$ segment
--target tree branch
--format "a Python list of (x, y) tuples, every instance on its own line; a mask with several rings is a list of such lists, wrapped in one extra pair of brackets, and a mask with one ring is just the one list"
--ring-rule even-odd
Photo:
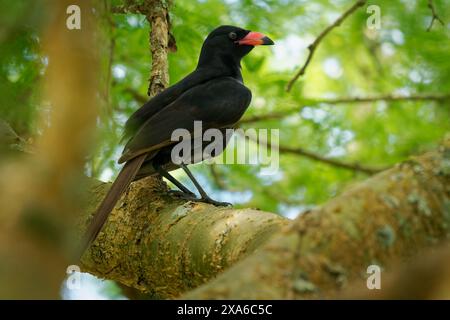
[(229, 189), (224, 181), (223, 176), (219, 173), (217, 169), (217, 165), (213, 163), (212, 162), (209, 166), (210, 172), (214, 182), (217, 187), (222, 190), (229, 190)]
[(113, 6), (111, 9), (111, 12), (117, 14), (144, 14), (145, 16), (145, 13), (148, 7), (145, 2), (142, 4), (138, 3), (137, 4), (135, 0), (125, 0), (125, 4), (117, 6)]
[(317, 102), (320, 103), (334, 104), (351, 103), (367, 102), (384, 101), (421, 101), (425, 100), (440, 101), (450, 100), (450, 94), (438, 95), (436, 94), (418, 95), (402, 96), (389, 94), (391, 95), (385, 95), (370, 97), (351, 97), (347, 98), (327, 99), (322, 100)]
[[(248, 255), (265, 242), (277, 231), (287, 224), (288, 220), (277, 215), (252, 209), (237, 209), (218, 207), (201, 203), (186, 202), (167, 194), (167, 187), (163, 182), (150, 179), (145, 179), (132, 184), (116, 206), (98, 237), (84, 255), (81, 261), (83, 270), (98, 276), (114, 280), (149, 293), (154, 297), (165, 298), (172, 298), (205, 282), (239, 260)], [(84, 216), (80, 217), (79, 230), (81, 235), (88, 224), (92, 213), (111, 185), (92, 181), (91, 193), (93, 196)]]
[(434, 5), (433, 0), (428, 0), (428, 8), (431, 10), (432, 14), (432, 18), (429, 25), (427, 29), (427, 32), (431, 31), (432, 28), (435, 21), (436, 20), (439, 22), (444, 26), (445, 26), (445, 23), (443, 21), (438, 15), (436, 11), (436, 9)]
[(287, 84), (286, 91), (289, 92), (294, 84), (300, 76), (304, 75), (305, 72), (313, 56), (316, 49), (325, 36), (336, 27), (340, 26), (343, 21), (355, 11), (359, 8), (363, 6), (368, 1), (364, 0), (358, 0), (355, 4), (342, 14), (335, 22), (324, 29), (314, 41), (313, 43), (308, 46), (309, 53), (305, 62), (303, 66)]
[(435, 94), (417, 95), (404, 96), (394, 95), (385, 95), (369, 97), (347, 97), (332, 99), (310, 98), (304, 98), (304, 102), (302, 106), (286, 110), (283, 112), (276, 112), (253, 116), (242, 119), (238, 124), (245, 124), (262, 121), (280, 119), (297, 112), (304, 106), (312, 106), (322, 104), (326, 104), (333, 105), (349, 103), (364, 103), (380, 101), (394, 102), (399, 101), (430, 101), (441, 102), (450, 100), (450, 94), (439, 95)]
[[(332, 99), (316, 98), (310, 98), (306, 97), (302, 99), (304, 102), (302, 106), (289, 109), (282, 112), (275, 112), (264, 114), (245, 117), (239, 121), (239, 124), (245, 124), (269, 120), (281, 119), (291, 114), (299, 111), (304, 106), (312, 106), (320, 104), (327, 104), (332, 105), (348, 103), (363, 103), (381, 101), (393, 102), (396, 101), (431, 101), (442, 102), (450, 99), (450, 94), (439, 95), (437, 94), (428, 94), (404, 96), (389, 94), (388, 95), (384, 95), (368, 97), (345, 97)], [(129, 87), (124, 89), (124, 92), (128, 93), (138, 102), (143, 104), (147, 102), (148, 98), (133, 88)]]
[(19, 136), (9, 124), (4, 120), (0, 118), (0, 146), (10, 146), (16, 144), (26, 144), (26, 140)]
[(108, 0), (104, 0), (104, 10), (109, 30), (108, 31), (110, 34), (109, 52), (107, 65), (106, 78), (106, 84), (105, 88), (104, 95), (105, 102), (109, 116), (112, 117), (113, 109), (111, 104), (110, 91), (112, 83), (111, 78), (112, 80), (112, 68), (114, 61), (114, 56), (116, 44), (115, 35), (114, 37), (115, 24), (110, 14), (110, 4)]
[(422, 250), (447, 240), (450, 230), (448, 203), (450, 177), (448, 167), (450, 146), (448, 142), (438, 151), (431, 152), (390, 169), (354, 186), (346, 192), (328, 202), (323, 206), (300, 216), (250, 256), (242, 260), (211, 281), (181, 297), (185, 299), (294, 299), (335, 297), (350, 284), (360, 283), (362, 288), (366, 283), (367, 267), (376, 263), (383, 271), (394, 267), (399, 258), (405, 260)]
[(152, 97), (165, 89), (169, 85), (168, 62), (169, 28), (168, 2), (163, 0), (146, 0), (145, 2), (146, 8), (144, 12), (147, 20), (151, 26), (150, 39), (150, 47), (152, 59), (152, 67), (149, 81), (148, 96)]
[(341, 168), (355, 171), (360, 172), (367, 174), (373, 174), (377, 173), (386, 169), (387, 168), (375, 168), (361, 165), (357, 163), (348, 163), (344, 162), (334, 159), (325, 157), (307, 150), (297, 147), (297, 148), (279, 145), (277, 146), (268, 141), (259, 142), (258, 139), (251, 136), (246, 136), (248, 139), (257, 143), (262, 143), (269, 149), (275, 148), (277, 150), (281, 153), (287, 153), (301, 156), (330, 165)]
[(174, 38), (170, 31), (170, 23), (168, 9), (171, 1), (159, 0), (144, 0), (143, 4), (137, 3), (133, 0), (127, 0), (124, 5), (112, 7), (110, 12), (124, 14), (132, 13), (145, 15), (150, 27), (149, 41), (152, 60), (152, 66), (149, 81), (148, 96), (152, 97), (165, 89), (169, 85), (168, 64), (167, 54), (169, 49), (176, 52), (176, 46)]
[(362, 299), (405, 300), (437, 300), (450, 298), (450, 247), (448, 243), (438, 248), (432, 248), (421, 252), (406, 263), (397, 263), (392, 269), (392, 271), (382, 276), (382, 290), (368, 290), (365, 281), (358, 281), (345, 290), (344, 294), (339, 294), (336, 298), (345, 299)]
[[(350, 170), (360, 172), (371, 175), (382, 171), (387, 168), (375, 168), (366, 166), (356, 163), (348, 163), (334, 159), (325, 157), (298, 147), (294, 148), (285, 146), (279, 146), (279, 150), (281, 153), (285, 153), (302, 156), (304, 157), (330, 165), (336, 167)], [(272, 147), (268, 146), (269, 150)]]
[[(448, 165), (449, 143), (445, 147), (405, 162), (352, 187), (320, 208), (307, 212), (292, 222), (277, 215), (250, 209), (217, 208), (210, 205), (181, 201), (166, 194), (164, 187), (145, 180), (134, 183), (113, 211), (102, 232), (82, 258), (83, 270), (150, 292), (153, 297), (172, 298), (211, 279), (208, 283), (188, 293), (184, 298), (271, 299), (331, 297), (355, 281), (366, 281), (364, 275), (368, 266), (375, 263), (382, 268), (390, 268), (396, 259), (412, 256), (418, 251), (447, 238), (450, 231), (449, 217), (446, 211), (449, 179)], [(92, 202), (80, 219), (80, 235), (88, 223), (89, 215), (107, 191), (109, 184), (96, 184), (91, 188)]]
[(275, 120), (284, 118), (290, 114), (299, 111), (300, 108), (296, 108), (294, 109), (287, 110), (284, 112), (275, 112), (258, 115), (250, 116), (245, 117), (239, 121), (238, 125), (252, 123), (269, 120)]
[(150, 99), (144, 95), (143, 95), (135, 89), (130, 87), (126, 87), (128, 88), (124, 88), (123, 91), (130, 94), (136, 101), (142, 104), (144, 104)]

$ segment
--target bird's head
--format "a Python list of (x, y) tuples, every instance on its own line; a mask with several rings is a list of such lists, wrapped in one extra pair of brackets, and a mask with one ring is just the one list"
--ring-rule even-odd
[(248, 30), (233, 26), (228, 26), (224, 25), (217, 28), (210, 33), (204, 41), (199, 61), (199, 65), (221, 62), (239, 64), (240, 60), (252, 50), (255, 46), (264, 45), (273, 45), (274, 43), (270, 38), (261, 33)]

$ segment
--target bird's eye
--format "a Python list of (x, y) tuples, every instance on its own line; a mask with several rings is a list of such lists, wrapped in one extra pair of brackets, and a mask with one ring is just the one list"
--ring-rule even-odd
[(231, 40), (236, 40), (237, 36), (238, 35), (234, 32), (230, 32), (229, 35), (228, 35)]

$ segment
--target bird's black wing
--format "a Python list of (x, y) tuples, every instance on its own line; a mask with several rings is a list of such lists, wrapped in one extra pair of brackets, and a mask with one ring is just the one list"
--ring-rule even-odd
[(194, 121), (202, 121), (202, 126), (203, 130), (210, 128), (219, 128), (231, 125), (237, 122), (241, 117), (247, 108), (251, 100), (251, 92), (242, 83), (231, 77), (224, 77), (215, 79), (189, 89), (173, 102), (146, 121), (136, 133), (134, 137), (126, 144), (122, 157), (119, 159), (119, 163), (128, 161), (142, 154), (150, 152), (171, 144), (176, 143), (176, 141), (171, 141), (172, 132), (177, 129), (185, 129), (192, 133), (194, 129)]
[(125, 124), (124, 132), (122, 140), (126, 141), (133, 137), (143, 124), (154, 115), (159, 112), (181, 96), (186, 91), (196, 86), (218, 77), (224, 73), (222, 69), (198, 68), (180, 81), (152, 98), (136, 111), (130, 117)]

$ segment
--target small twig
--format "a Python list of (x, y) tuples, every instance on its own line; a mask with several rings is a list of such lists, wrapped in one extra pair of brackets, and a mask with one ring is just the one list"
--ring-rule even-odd
[(298, 112), (297, 107), (296, 109), (288, 110), (284, 112), (276, 112), (259, 115), (252, 116), (243, 118), (239, 122), (239, 124), (253, 123), (261, 121), (281, 119), (294, 112)]
[(110, 37), (111, 35), (109, 46), (109, 52), (107, 69), (106, 78), (105, 97), (105, 101), (107, 106), (107, 110), (110, 115), (112, 115), (112, 111), (110, 95), (110, 90), (112, 83), (111, 84), (112, 68), (114, 60), (114, 56), (116, 43), (114, 32), (115, 28), (115, 24), (109, 12), (110, 10), (108, 1), (104, 0), (106, 19), (109, 27)]
[(377, 168), (365, 166), (357, 163), (348, 163), (337, 160), (330, 158), (325, 157), (298, 147), (296, 148), (284, 146), (278, 146), (280, 152), (282, 152), (301, 156), (337, 167), (346, 169), (360, 172), (371, 175), (382, 171), (387, 168)]
[(139, 14), (141, 13), (138, 5), (130, 7), (126, 7), (125, 5), (120, 5), (122, 6), (115, 6), (111, 8), (111, 12), (117, 14)]
[(450, 99), (450, 94), (438, 95), (434, 94), (420, 95), (414, 95), (406, 96), (396, 95), (388, 94), (390, 95), (385, 95), (369, 97), (348, 97), (333, 99), (329, 99), (319, 100), (318, 103), (334, 104), (351, 103), (365, 102), (388, 101), (421, 101), (425, 100), (442, 101)]
[(279, 202), (283, 203), (289, 206), (304, 206), (304, 201), (299, 199), (297, 200), (292, 199), (284, 192), (278, 188), (263, 188), (260, 192), (267, 196), (275, 199)]
[(299, 112), (304, 106), (312, 106), (322, 104), (334, 105), (348, 103), (363, 103), (381, 101), (386, 101), (390, 102), (397, 101), (423, 101), (427, 100), (440, 102), (450, 100), (450, 94), (443, 95), (429, 94), (427, 95), (415, 95), (407, 96), (385, 95), (369, 97), (348, 97), (333, 99), (304, 98), (305, 101), (302, 106), (286, 110), (282, 112), (269, 113), (245, 118), (240, 121), (239, 124), (247, 124), (261, 121), (281, 119), (291, 114)]
[(110, 9), (112, 13), (123, 14), (129, 14), (127, 13), (136, 14), (145, 14), (147, 7), (145, 2), (142, 4), (138, 3), (137, 4), (135, 0), (125, 0), (125, 3), (122, 5), (114, 6)]
[(377, 168), (365, 166), (357, 163), (349, 163), (343, 162), (339, 160), (334, 159), (325, 157), (310, 151), (304, 149), (299, 147), (291, 147), (279, 145), (274, 145), (268, 141), (259, 141), (258, 139), (251, 136), (245, 136), (250, 140), (258, 143), (262, 143), (267, 146), (268, 150), (276, 147), (280, 153), (285, 153), (297, 155), (301, 156), (320, 162), (337, 167), (354, 171), (360, 172), (371, 175), (382, 171), (387, 168)]
[(34, 147), (29, 141), (25, 139), (18, 135), (14, 129), (5, 121), (0, 118), (0, 150), (5, 146), (12, 150), (20, 151), (31, 154), (35, 152)]
[(209, 165), (211, 175), (215, 184), (218, 188), (222, 190), (226, 190), (228, 189), (221, 174), (217, 171), (217, 166), (213, 163)]
[(428, 0), (428, 8), (431, 10), (432, 14), (432, 18), (430, 23), (427, 29), (427, 32), (431, 31), (433, 25), (435, 20), (436, 20), (442, 24), (444, 27), (445, 25), (445, 24), (441, 18), (438, 15), (436, 11), (436, 9), (434, 5), (433, 0)]
[(141, 4), (137, 3), (133, 0), (127, 0), (124, 5), (116, 6), (110, 10), (114, 13), (118, 13), (125, 14), (129, 13), (146, 15), (145, 16), (150, 26), (150, 30), (149, 41), (152, 60), (152, 65), (147, 95), (152, 97), (165, 89), (169, 85), (168, 67), (167, 54), (169, 50), (173, 51), (176, 50), (176, 46), (173, 35), (170, 34), (170, 20), (168, 12), (170, 1), (158, 0), (146, 0)]
[(148, 96), (152, 97), (164, 90), (169, 85), (168, 62), (169, 38), (169, 32), (170, 24), (168, 12), (168, 2), (161, 0), (146, 0), (145, 2), (146, 9), (141, 13), (145, 13), (146, 18), (151, 27), (149, 39), (152, 62), (151, 60), (152, 66), (149, 81)]
[(123, 91), (130, 94), (136, 102), (143, 104), (145, 104), (149, 99), (147, 96), (143, 95), (136, 90), (136, 89), (128, 87), (129, 88), (124, 88)]
[[(433, 101), (440, 102), (450, 100), (450, 94), (445, 94), (441, 95), (435, 94), (428, 94), (404, 96), (390, 94), (385, 95), (366, 97), (345, 97), (332, 99), (316, 98), (309, 98), (307, 97), (303, 98), (303, 104), (287, 110), (246, 117), (240, 120), (238, 124), (246, 124), (269, 120), (274, 120), (281, 119), (289, 115), (300, 111), (305, 106), (314, 106), (320, 104), (324, 104), (333, 105), (349, 103), (364, 103), (382, 101), (394, 102), (397, 101)], [(131, 94), (136, 101), (143, 104), (147, 102), (148, 98), (133, 88), (128, 87), (123, 89), (127, 93)]]
[(317, 47), (326, 35), (333, 29), (341, 25), (342, 22), (350, 15), (360, 7), (361, 7), (368, 1), (364, 0), (359, 0), (350, 8), (339, 17), (335, 22), (324, 29), (314, 41), (313, 43), (308, 46), (309, 53), (305, 62), (303, 66), (287, 84), (286, 91), (288, 92), (292, 89), (293, 85), (298, 79), (298, 78), (304, 74), (312, 58)]

